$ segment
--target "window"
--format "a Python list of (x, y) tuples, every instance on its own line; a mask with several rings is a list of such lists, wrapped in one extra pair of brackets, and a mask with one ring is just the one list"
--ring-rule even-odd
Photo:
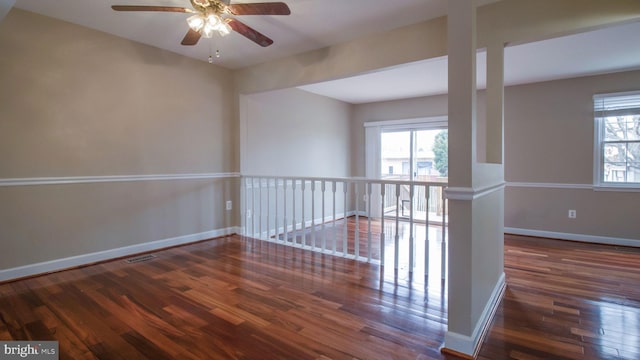
[(640, 187), (640, 91), (623, 93), (595, 95), (594, 100), (595, 132), (595, 163), (594, 180), (596, 186), (631, 187)]

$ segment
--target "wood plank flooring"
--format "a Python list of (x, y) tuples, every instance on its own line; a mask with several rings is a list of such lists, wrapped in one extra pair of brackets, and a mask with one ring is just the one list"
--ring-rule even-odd
[(507, 287), (504, 298), (494, 319), (491, 330), (481, 350), (480, 359), (640, 359), (640, 249), (590, 244), (506, 235), (505, 240), (505, 270), (507, 277)]
[[(129, 264), (119, 260), (0, 285), (0, 340), (59, 340), (62, 359), (455, 359), (439, 352), (446, 329), (446, 299), (442, 287), (398, 278), (394, 271), (377, 266), (238, 236), (231, 236), (158, 252), (156, 258), (146, 262)], [(480, 353), (480, 359), (640, 359), (640, 249), (619, 248), (512, 236), (505, 236), (505, 257), (507, 290)]]

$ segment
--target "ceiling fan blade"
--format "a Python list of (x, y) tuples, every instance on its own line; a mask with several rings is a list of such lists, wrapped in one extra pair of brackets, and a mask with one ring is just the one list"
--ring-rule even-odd
[(272, 44), (273, 40), (264, 35), (243, 23), (236, 19), (230, 19), (228, 24), (233, 30), (251, 40), (261, 46), (266, 47)]
[(168, 12), (174, 12), (189, 13), (193, 13), (194, 11), (188, 8), (181, 7), (159, 6), (148, 6), (126, 5), (112, 5), (112, 9), (116, 11), (145, 11)]
[(291, 12), (289, 8), (286, 3), (280, 2), (265, 2), (263, 3), (256, 3), (234, 4), (228, 5), (228, 9), (235, 15), (290, 15)]
[(181, 43), (183, 45), (196, 45), (199, 40), (201, 36), (202, 35), (198, 32), (193, 30), (194, 29), (189, 29), (189, 30), (183, 39)]

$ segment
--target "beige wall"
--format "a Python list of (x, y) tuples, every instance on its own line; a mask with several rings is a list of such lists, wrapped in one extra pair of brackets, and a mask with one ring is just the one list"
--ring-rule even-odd
[(232, 213), (224, 210), (223, 202), (228, 198), (234, 199), (237, 191), (236, 179), (224, 180), (198, 180), (152, 181), (0, 187), (0, 238), (3, 250), (0, 254), (0, 270), (31, 264), (77, 256), (156, 241), (203, 233), (236, 225)]
[(70, 176), (230, 171), (236, 166), (230, 162), (230, 154), (234, 149), (226, 134), (232, 131), (233, 110), (230, 105), (233, 95), (229, 90), (231, 75), (228, 71), (197, 61), (102, 33), (19, 10), (15, 8), (0, 25), (0, 71), (2, 82), (0, 89), (0, 155), (3, 159), (0, 177)]
[[(526, 187), (509, 186), (506, 193), (505, 226), (514, 228), (618, 238), (637, 239), (640, 246), (640, 225), (632, 220), (640, 200), (640, 192), (605, 192), (583, 189), (576, 185), (593, 185), (594, 124), (592, 96), (597, 93), (637, 90), (640, 86), (640, 71), (627, 72), (509, 87), (505, 93), (505, 160), (506, 182), (511, 183), (534, 183)], [(577, 219), (568, 219), (568, 209), (576, 209)]]
[[(237, 171), (239, 167), (235, 161), (237, 145), (229, 134), (236, 133), (232, 72), (165, 51), (14, 8), (0, 24), (0, 179), (126, 175), (227, 173)], [(224, 212), (224, 200), (236, 200), (235, 180), (202, 180), (141, 181), (133, 182), (0, 187), (0, 239), (4, 250), (0, 254), (0, 269), (8, 268), (147, 242), (205, 232), (237, 225), (234, 212)]]
[(352, 105), (297, 89), (288, 89), (243, 96), (241, 102), (241, 115), (244, 126), (241, 133), (243, 154), (242, 164), (242, 173), (250, 175), (332, 177), (345, 177), (350, 176), (351, 161), (350, 156), (351, 131), (350, 124)]
[(1, 22), (11, 9), (14, 4), (15, 4), (15, 0), (0, 0), (0, 22)]

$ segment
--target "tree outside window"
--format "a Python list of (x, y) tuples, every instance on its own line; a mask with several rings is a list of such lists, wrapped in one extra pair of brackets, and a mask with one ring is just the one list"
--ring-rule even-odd
[(441, 130), (435, 137), (434, 145), (432, 150), (434, 154), (434, 168), (444, 177), (448, 177), (448, 130)]

